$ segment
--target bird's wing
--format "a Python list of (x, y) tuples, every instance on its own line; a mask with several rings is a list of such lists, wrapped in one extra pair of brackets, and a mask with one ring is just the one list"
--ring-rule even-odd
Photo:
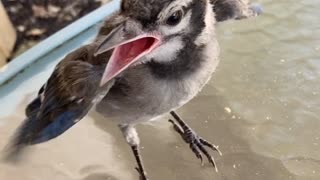
[(27, 117), (26, 118), (16, 132), (7, 149), (7, 159), (10, 160), (14, 159), (26, 145), (31, 145), (44, 142), (52, 139), (60, 135), (75, 124), (85, 116), (97, 100), (96, 98), (101, 98), (106, 94), (113, 85), (114, 81), (113, 79), (102, 87), (99, 86), (104, 70), (112, 54), (112, 50), (94, 57), (94, 53), (101, 39), (106, 36), (117, 26), (125, 20), (116, 13), (107, 19), (100, 29), (99, 34), (94, 42), (88, 45), (82, 47), (68, 54), (56, 67), (46, 84), (42, 86), (37, 96), (27, 107), (25, 112)]
[(25, 112), (27, 117), (31, 117), (32, 115), (33, 114), (38, 112), (41, 105), (41, 99), (43, 98), (45, 86), (44, 84), (40, 89), (38, 93), (38, 96), (30, 103), (29, 104), (26, 109)]
[(100, 81), (105, 67), (105, 63), (108, 61), (109, 55), (104, 55), (104, 57), (94, 57), (93, 54), (94, 47), (87, 45), (71, 53), (62, 60), (56, 67), (48, 81), (40, 90), (37, 98), (29, 104), (26, 110), (27, 117), (20, 127), (17, 131), (11, 144), (11, 154), (19, 152), (21, 148), (27, 145), (31, 145), (44, 142), (54, 138), (60, 135), (79, 121), (86, 115), (93, 105), (93, 102), (97, 95), (97, 94), (101, 94), (101, 91), (106, 94), (112, 85), (112, 81), (103, 87), (99, 86)]
[[(58, 66), (47, 83), (45, 90), (44, 90), (43, 99), (40, 96), (41, 105), (36, 115), (37, 122), (34, 126), (33, 130), (29, 130), (30, 136), (30, 143), (40, 143), (56, 137), (64, 132), (85, 116), (92, 106), (92, 102), (98, 90), (100, 77), (103, 75), (96, 74), (94, 67), (88, 63), (80, 61), (68, 61), (70, 62), (65, 62)], [(33, 117), (32, 112), (30, 117)]]

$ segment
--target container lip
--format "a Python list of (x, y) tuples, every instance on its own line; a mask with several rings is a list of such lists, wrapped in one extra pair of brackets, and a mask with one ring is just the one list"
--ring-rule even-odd
[(0, 68), (0, 86), (8, 82), (19, 73), (26, 68), (30, 66), (38, 60), (64, 43), (86, 30), (100, 22), (105, 18), (118, 10), (120, 6), (120, 0), (113, 0), (108, 3), (90, 13), (74, 22), (46, 39), (25, 52), (14, 59), (6, 65)]

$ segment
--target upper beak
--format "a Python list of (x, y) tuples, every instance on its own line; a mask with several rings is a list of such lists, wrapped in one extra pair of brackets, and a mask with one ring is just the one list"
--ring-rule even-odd
[(138, 33), (128, 32), (124, 30), (124, 26), (120, 24), (120, 26), (114, 29), (101, 43), (95, 51), (94, 55), (96, 56), (106, 52), (113, 49), (113, 52), (109, 60), (101, 80), (100, 85), (101, 86), (103, 85), (113, 78), (126, 69), (131, 65), (136, 62), (144, 56), (148, 54), (153, 50), (159, 45), (161, 40), (159, 36), (154, 34), (148, 33)]

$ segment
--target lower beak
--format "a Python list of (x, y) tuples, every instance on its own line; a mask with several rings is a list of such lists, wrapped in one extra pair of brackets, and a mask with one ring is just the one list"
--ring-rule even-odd
[(156, 48), (160, 44), (160, 40), (159, 36), (153, 35), (147, 33), (136, 35), (131, 34), (125, 32), (122, 25), (111, 32), (102, 42), (95, 51), (95, 55), (98, 55), (113, 49), (113, 52), (109, 60), (101, 80), (100, 85), (101, 87), (105, 84), (110, 80), (115, 77), (144, 56), (148, 54)]

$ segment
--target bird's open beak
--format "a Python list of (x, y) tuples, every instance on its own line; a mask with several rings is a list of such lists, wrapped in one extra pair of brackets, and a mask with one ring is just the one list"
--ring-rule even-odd
[(110, 50), (114, 49), (112, 54), (107, 65), (100, 83), (101, 87), (103, 85), (133, 64), (156, 48), (160, 43), (160, 38), (158, 35), (145, 33), (136, 34), (125, 32), (123, 27), (121, 26), (111, 32), (102, 42), (95, 51), (95, 55), (98, 55)]

